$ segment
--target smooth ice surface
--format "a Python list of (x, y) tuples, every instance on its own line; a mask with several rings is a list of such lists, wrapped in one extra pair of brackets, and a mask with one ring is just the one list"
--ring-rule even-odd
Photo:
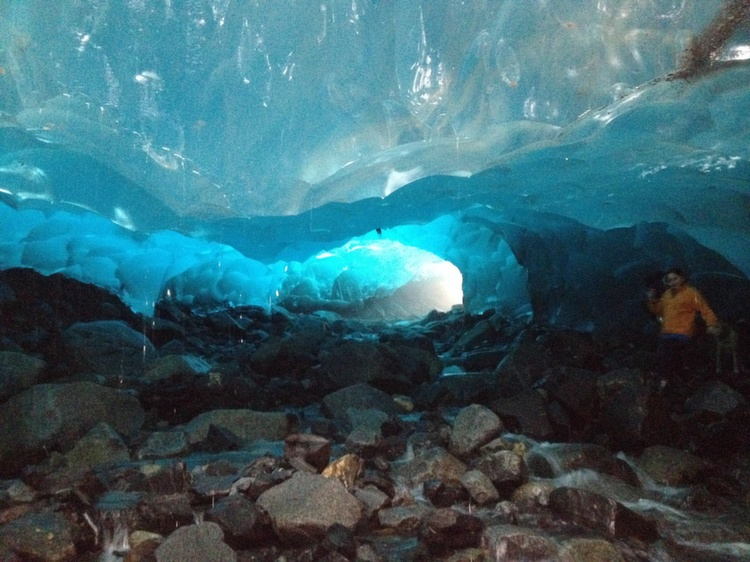
[[(461, 271), (464, 303), (472, 309), (540, 307), (538, 295), (564, 291), (551, 278), (574, 290), (591, 283), (577, 281), (575, 236), (584, 236), (594, 246), (621, 234), (616, 253), (604, 255), (592, 276), (690, 262), (717, 274), (744, 277), (750, 270), (749, 233), (750, 31), (742, 25), (712, 54), (710, 71), (684, 78), (667, 77), (683, 63), (685, 50), (726, 3), (719, 0), (508, 0), (467, 2), (460, 0), (125, 0), (6, 0), (0, 8), (0, 266), (26, 265), (46, 272), (61, 271), (119, 292), (136, 310), (149, 311), (155, 299), (167, 294), (188, 303), (268, 304), (286, 300), (292, 290), (312, 299), (362, 301), (420, 282), (420, 264), (451, 262)], [(660, 224), (661, 258), (631, 235), (640, 223)], [(388, 246), (364, 267), (351, 239)], [(323, 251), (339, 256), (324, 276), (312, 264)], [(562, 304), (545, 304), (549, 317), (567, 317)], [(364, 269), (351, 283), (343, 280)]]

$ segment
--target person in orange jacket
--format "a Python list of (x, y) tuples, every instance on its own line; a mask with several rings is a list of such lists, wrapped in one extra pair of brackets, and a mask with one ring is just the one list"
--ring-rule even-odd
[(707, 327), (707, 332), (715, 336), (721, 333), (720, 322), (706, 300), (696, 288), (688, 284), (686, 275), (680, 268), (671, 268), (664, 274), (663, 282), (667, 289), (659, 296), (656, 290), (652, 288), (647, 292), (649, 309), (660, 321), (660, 332), (657, 353), (660, 373), (662, 377), (660, 384), (661, 389), (682, 373), (686, 366), (686, 356), (689, 351), (691, 342), (696, 330), (696, 317), (699, 313)]

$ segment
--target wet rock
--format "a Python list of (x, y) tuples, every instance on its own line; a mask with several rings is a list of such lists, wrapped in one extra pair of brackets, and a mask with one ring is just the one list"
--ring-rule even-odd
[(45, 457), (50, 449), (68, 450), (75, 441), (100, 422), (105, 422), (121, 435), (128, 437), (134, 434), (143, 425), (144, 413), (137, 399), (125, 393), (88, 382), (37, 385), (13, 397), (0, 406), (0, 427), (14, 427), (14, 431), (0, 432), (0, 474), (12, 474), (26, 464), (30, 464)]
[(181, 431), (158, 431), (150, 434), (143, 445), (139, 448), (136, 454), (137, 458), (142, 459), (152, 459), (165, 458), (184, 454), (189, 450), (189, 445), (186, 433)]
[(182, 376), (187, 377), (205, 376), (210, 372), (211, 368), (208, 362), (201, 358), (193, 355), (167, 355), (156, 359), (145, 374), (145, 380), (150, 382)]
[(352, 489), (356, 480), (362, 472), (364, 467), (364, 460), (355, 454), (346, 454), (330, 463), (321, 473), (325, 477), (337, 480), (348, 490)]
[(338, 523), (349, 529), (353, 529), (363, 517), (363, 505), (337, 480), (319, 475), (315, 475), (299, 472), (290, 479), (264, 492), (257, 500), (257, 505), (267, 512), (272, 521), (274, 529), (279, 538), (292, 544), (298, 544), (320, 539), (329, 527)]
[(304, 434), (296, 433), (286, 437), (284, 456), (288, 459), (300, 458), (320, 472), (327, 466), (330, 459), (331, 449), (331, 441), (323, 437), (312, 434)]
[(130, 461), (130, 456), (129, 450), (119, 435), (107, 424), (103, 422), (96, 425), (83, 436), (65, 456), (68, 466), (74, 468), (92, 468), (100, 465)]
[(190, 450), (212, 453), (219, 453), (225, 451), (231, 451), (239, 449), (244, 441), (236, 435), (230, 430), (224, 427), (211, 424), (208, 428), (205, 438), (190, 445)]
[(408, 377), (398, 369), (391, 371), (388, 357), (377, 342), (369, 341), (342, 341), (321, 353), (321, 367), (335, 388), (343, 388), (356, 384), (368, 383), (379, 388), (384, 384), (396, 385), (402, 394), (409, 384)]
[(155, 551), (156, 562), (184, 562), (188, 560), (211, 560), (217, 562), (236, 562), (238, 556), (223, 540), (223, 533), (218, 524), (210, 522), (205, 522), (199, 525), (191, 525), (178, 528), (171, 533)]
[(549, 498), (550, 506), (559, 514), (576, 524), (599, 531), (615, 538), (635, 538), (648, 542), (653, 542), (659, 537), (654, 523), (617, 502), (601, 495), (592, 492), (566, 487), (554, 489)]
[(270, 537), (272, 530), (263, 513), (257, 508), (253, 502), (242, 495), (238, 494), (220, 499), (205, 515), (205, 519), (218, 524), (224, 533), (225, 541), (234, 548), (240, 549), (249, 547), (258, 542)]
[(329, 558), (317, 557), (322, 560), (327, 559), (333, 561), (340, 559), (342, 562), (355, 559), (357, 552), (357, 542), (351, 529), (337, 523), (331, 526), (327, 531), (320, 545), (320, 551), (321, 549)]
[(155, 555), (155, 551), (163, 541), (163, 537), (158, 534), (140, 530), (136, 530), (129, 534), (128, 540), (130, 548), (123, 562), (143, 562), (147, 560), (154, 560)]
[(141, 376), (156, 358), (156, 351), (153, 345), (143, 333), (134, 330), (122, 321), (110, 320), (88, 322), (75, 323), (63, 332), (62, 339), (67, 353), (76, 370), (83, 373), (96, 373), (117, 379)]
[(383, 440), (382, 425), (388, 421), (389, 416), (380, 410), (372, 409), (360, 409), (348, 408), (347, 413), (349, 424), (353, 429), (346, 438), (346, 448), (362, 456), (369, 457), (373, 456)]
[(505, 396), (511, 396), (531, 389), (536, 382), (541, 379), (545, 370), (552, 366), (552, 354), (541, 342), (537, 333), (533, 330), (526, 330), (519, 335), (513, 343), (507, 354), (493, 372), (496, 376), (501, 394)]
[(427, 516), (431, 511), (429, 508), (421, 504), (413, 504), (381, 509), (378, 513), (378, 521), (381, 527), (392, 529), (401, 534), (408, 535), (417, 533), (422, 523), (423, 518)]
[(497, 379), (493, 373), (467, 373), (454, 376), (444, 376), (429, 384), (420, 386), (414, 393), (415, 399), (419, 407), (427, 409), (435, 408), (441, 405), (464, 405), (468, 403), (487, 403), (498, 396)]
[(429, 480), (423, 483), (423, 491), (425, 496), (435, 507), (444, 508), (450, 507), (456, 504), (464, 502), (468, 499), (468, 493), (459, 480), (449, 480), (445, 481), (439, 480)]
[(625, 560), (614, 545), (606, 540), (596, 539), (574, 538), (564, 542), (560, 550), (560, 558), (561, 562), (625, 562)]
[(293, 429), (294, 423), (284, 412), (261, 412), (244, 409), (211, 410), (199, 415), (186, 424), (183, 429), (188, 434), (188, 441), (192, 444), (205, 440), (211, 425), (228, 430), (241, 440), (243, 444), (249, 444), (257, 440), (263, 439), (272, 441), (284, 439)]
[(547, 506), (549, 503), (549, 496), (554, 489), (554, 485), (544, 482), (526, 482), (513, 491), (511, 498), (513, 502), (520, 506)]
[(565, 367), (558, 367), (546, 371), (544, 382), (542, 386), (548, 393), (551, 399), (557, 400), (573, 417), (573, 423), (580, 426), (584, 425), (591, 419), (596, 407), (597, 388), (596, 383), (600, 373), (579, 368)]
[(37, 493), (23, 481), (19, 479), (0, 481), (0, 508), (4, 508), (13, 505), (31, 503), (36, 499)]
[(654, 403), (651, 399), (645, 376), (642, 372), (632, 369), (619, 369), (601, 376), (597, 381), (597, 390), (600, 406), (597, 428), (611, 439), (611, 449), (621, 448), (628, 450), (639, 447), (644, 443), (659, 441), (664, 442), (674, 441), (678, 429), (669, 417), (669, 410), (665, 404)]
[(449, 450), (454, 454), (460, 457), (468, 456), (481, 446), (489, 442), (502, 431), (503, 425), (499, 417), (487, 407), (475, 403), (459, 411), (455, 419), (451, 433)]
[(554, 443), (540, 446), (531, 450), (526, 457), (526, 461), (531, 473), (537, 476), (548, 478), (554, 477), (567, 472), (580, 469), (588, 469), (617, 476), (623, 474), (625, 470), (608, 449), (600, 445), (585, 443)]
[(323, 397), (322, 406), (323, 412), (328, 416), (335, 419), (346, 420), (348, 408), (361, 409), (376, 409), (389, 414), (399, 414), (399, 409), (390, 395), (367, 384), (361, 383), (342, 388)]
[(528, 475), (528, 471), (523, 457), (510, 451), (497, 451), (492, 453), (486, 454), (476, 461), (474, 467), (489, 477), (501, 497), (507, 497), (517, 487), (526, 481)]
[(406, 482), (411, 486), (415, 486), (428, 480), (459, 480), (467, 468), (466, 465), (441, 447), (430, 447), (419, 451), (412, 459), (393, 467), (391, 476)]
[(20, 392), (30, 387), (39, 382), (42, 373), (47, 365), (45, 361), (36, 357), (23, 353), (11, 351), (0, 351), (0, 402), (4, 401), (11, 396)]
[(466, 548), (479, 546), (484, 526), (479, 518), (448, 508), (444, 508), (433, 511), (424, 517), (419, 530), (419, 536), (431, 551), (439, 553), (449, 549)]
[(499, 498), (499, 493), (488, 476), (479, 470), (468, 470), (462, 475), (460, 480), (462, 484), (468, 491), (473, 501), (479, 505), (483, 505), (496, 502)]
[(375, 486), (370, 484), (360, 488), (355, 488), (353, 491), (354, 496), (365, 506), (366, 516), (369, 519), (380, 510), (384, 508), (390, 504), (390, 496)]
[(720, 381), (710, 381), (702, 387), (687, 400), (685, 404), (685, 411), (692, 413), (712, 413), (720, 415), (726, 415), (743, 405), (747, 403), (743, 396), (728, 385)]
[(0, 318), (4, 319), (0, 326), (0, 334), (10, 334), (16, 342), (28, 351), (42, 351), (58, 355), (56, 338), (60, 330), (76, 322), (109, 319), (123, 320), (132, 327), (138, 325), (137, 316), (113, 294), (95, 285), (76, 281), (62, 274), (45, 276), (29, 268), (14, 268), (0, 271), (0, 287), (4, 287), (6, 298), (0, 299)]
[(52, 511), (31, 512), (0, 527), (0, 544), (25, 560), (41, 560), (53, 562), (62, 562), (76, 560), (77, 554), (74, 542), (75, 531), (70, 522), (60, 513)]
[(138, 528), (145, 529), (167, 535), (179, 527), (193, 523), (195, 518), (195, 512), (187, 493), (175, 493), (173, 494), (149, 494), (139, 499), (136, 510), (137, 514)]
[(709, 468), (710, 464), (698, 457), (684, 451), (664, 446), (653, 446), (645, 448), (638, 460), (638, 466), (659, 484), (671, 486), (683, 486), (696, 483), (702, 472)]
[(539, 392), (532, 390), (516, 393), (512, 398), (499, 399), (492, 404), (492, 409), (504, 422), (509, 428), (528, 436), (540, 439), (550, 438), (553, 434), (553, 429), (548, 416), (545, 400)]
[(512, 525), (493, 525), (484, 530), (481, 541), (482, 545), (493, 560), (522, 560), (526, 561), (539, 560), (553, 560), (557, 558), (557, 546), (553, 539), (542, 533), (534, 530)]

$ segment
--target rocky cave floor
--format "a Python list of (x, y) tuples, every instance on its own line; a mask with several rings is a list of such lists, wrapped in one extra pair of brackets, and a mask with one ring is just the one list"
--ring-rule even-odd
[(49, 277), (18, 269), (0, 272), (0, 558), (4, 560), (251, 561), (532, 560), (594, 561), (677, 560), (747, 560), (750, 556), (749, 378), (746, 372), (733, 373), (729, 356), (717, 375), (712, 341), (702, 341), (699, 358), (681, 387), (661, 390), (653, 383), (653, 338), (604, 337), (509, 319), (500, 314), (432, 313), (419, 322), (384, 325), (346, 320), (329, 313), (296, 316), (276, 307), (271, 313), (252, 307), (197, 312), (161, 302), (153, 319), (135, 315), (109, 292), (56, 275)]

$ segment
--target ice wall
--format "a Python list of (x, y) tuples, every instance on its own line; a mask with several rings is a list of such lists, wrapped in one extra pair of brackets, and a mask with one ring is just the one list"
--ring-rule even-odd
[[(374, 236), (379, 228), (387, 241), (408, 246), (415, 261), (422, 250), (456, 265), (463, 275), (464, 303), (477, 310), (493, 305), (513, 311), (533, 304), (540, 315), (577, 322), (557, 288), (584, 291), (570, 268), (546, 294), (559, 295), (545, 305), (538, 297), (552, 286), (521, 247), (555, 248), (565, 256), (577, 253), (574, 244), (549, 242), (559, 238), (626, 236), (616, 248), (629, 248), (605, 266), (616, 269), (632, 262), (661, 266), (687, 251), (718, 253), (725, 261), (691, 260), (729, 276), (750, 273), (748, 197), (750, 39), (747, 26), (710, 24), (723, 5), (731, 8), (737, 22), (747, 21), (747, 2), (664, 0), (508, 0), (468, 2), (457, 0), (179, 0), (9, 0), (0, 4), (0, 192), (7, 226), (0, 241), (1, 266), (24, 265), (88, 278), (120, 292), (143, 311), (168, 289), (187, 301), (268, 303), (282, 298), (289, 263), (305, 263), (325, 251), (341, 251), (352, 237)], [(631, 255), (625, 230), (645, 223), (664, 225), (675, 241), (662, 258)], [(465, 219), (478, 209), (492, 215), (487, 224)], [(508, 226), (520, 217), (524, 236), (512, 238)], [(390, 280), (365, 295), (399, 290)], [(104, 217), (109, 227), (89, 219), (88, 211)], [(332, 285), (313, 281), (329, 298)], [(587, 270), (592, 278), (604, 273), (602, 267)], [(692, 71), (670, 75), (681, 66)]]

